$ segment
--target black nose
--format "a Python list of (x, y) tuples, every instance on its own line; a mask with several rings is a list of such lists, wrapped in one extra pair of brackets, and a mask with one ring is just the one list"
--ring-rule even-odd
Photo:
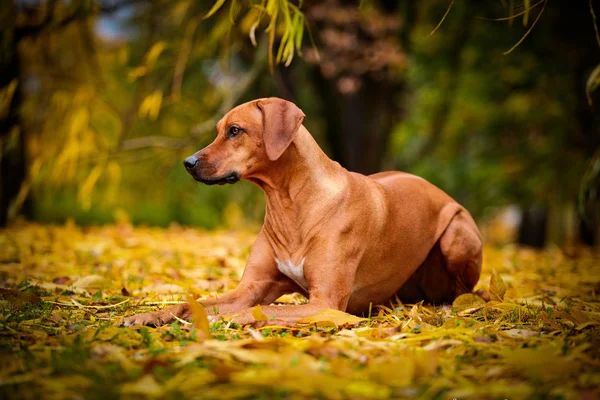
[(191, 170), (196, 167), (199, 161), (197, 157), (195, 155), (191, 155), (193, 156), (188, 157), (183, 161), (184, 165), (187, 170)]

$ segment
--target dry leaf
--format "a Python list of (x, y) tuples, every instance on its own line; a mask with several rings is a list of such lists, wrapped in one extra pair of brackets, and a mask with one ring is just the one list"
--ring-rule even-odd
[(361, 322), (367, 320), (338, 310), (332, 309), (327, 309), (308, 317), (299, 320), (298, 323), (305, 324), (310, 324), (324, 322), (331, 323), (337, 326), (351, 325), (355, 325)]
[(475, 294), (471, 293), (467, 293), (461, 295), (456, 298), (452, 304), (453, 308), (469, 308), (485, 306), (486, 302), (479, 296)]
[(257, 321), (268, 321), (269, 318), (268, 317), (262, 310), (259, 304), (252, 310), (252, 315), (256, 322)]
[(416, 305), (414, 305), (409, 313), (409, 317), (414, 321), (418, 322), (422, 322), (422, 319), (418, 312), (418, 306)]
[(188, 303), (192, 314), (193, 320), (193, 324), (199, 331), (203, 333), (204, 339), (212, 337), (210, 330), (208, 318), (208, 314), (204, 306), (197, 302), (193, 296), (188, 296)]
[(524, 329), (512, 329), (508, 330), (502, 331), (502, 333), (508, 336), (513, 337), (526, 337), (539, 336), (540, 334), (541, 333), (535, 331)]
[(495, 269), (492, 269), (492, 272), (490, 280), (490, 286), (489, 284), (490, 290), (491, 300), (503, 301), (507, 288), (501, 276), (497, 273)]
[(104, 277), (97, 275), (90, 275), (88, 276), (82, 277), (73, 282), (72, 286), (76, 288), (85, 289), (100, 289), (107, 285), (107, 282)]
[(29, 293), (17, 290), (13, 290), (5, 289), (0, 288), (0, 298), (6, 300), (8, 305), (15, 308), (21, 308), (27, 304), (35, 304), (41, 302), (41, 298), (33, 293)]
[[(336, 310), (326, 310), (288, 328), (276, 320), (266, 319), (258, 306), (261, 330), (245, 329), (220, 318), (209, 327), (215, 340), (193, 343), (206, 332), (196, 324), (207, 320), (196, 316), (193, 299), (185, 297), (189, 293), (206, 297), (230, 291), (238, 285), (256, 231), (203, 231), (180, 226), (163, 229), (125, 225), (79, 228), (73, 223), (52, 227), (24, 222), (0, 231), (0, 271), (3, 289), (41, 297), (42, 301), (26, 303), (21, 310), (10, 309), (8, 300), (0, 300), (0, 323), (6, 356), (0, 370), (0, 391), (9, 389), (12, 398), (74, 398), (93, 389), (98, 397), (116, 395), (125, 398), (238, 398), (275, 397), (340, 399), (347, 398), (434, 398), (532, 398), (536, 396), (575, 398), (595, 393), (600, 377), (600, 355), (593, 337), (600, 326), (598, 256), (582, 249), (575, 263), (556, 248), (536, 252), (514, 247), (485, 246), (482, 281), (494, 288), (496, 295), (487, 304), (470, 294), (458, 297), (452, 307), (423, 304), (412, 307), (395, 303), (374, 313), (368, 321)], [(149, 327), (120, 328), (116, 325), (125, 314), (152, 312), (188, 299), (197, 330), (183, 320), (156, 329)], [(83, 287), (102, 283), (102, 299), (92, 290), (50, 283), (57, 277), (82, 275)], [(295, 305), (307, 300), (297, 294), (279, 299)], [(511, 286), (501, 300), (500, 278)], [(76, 245), (84, 240), (92, 244), (86, 248)], [(124, 297), (123, 285), (133, 297)], [(323, 329), (340, 325), (345, 329)], [(499, 266), (493, 274), (489, 265)], [(112, 276), (104, 280), (90, 277)], [(170, 293), (174, 287), (183, 293)]]
[(137, 395), (141, 395), (151, 397), (161, 397), (163, 393), (163, 389), (161, 385), (154, 379), (152, 375), (146, 374), (141, 378), (137, 381), (129, 383), (124, 384), (121, 390), (123, 394)]

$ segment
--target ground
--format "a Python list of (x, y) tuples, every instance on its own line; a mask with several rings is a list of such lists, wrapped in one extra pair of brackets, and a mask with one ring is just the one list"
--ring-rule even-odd
[[(157, 329), (144, 327), (124, 328), (117, 325), (124, 316), (233, 289), (238, 281), (255, 235), (253, 231), (204, 231), (176, 226), (167, 229), (132, 227), (127, 224), (89, 228), (72, 225), (50, 226), (22, 222), (0, 233), (0, 398), (90, 398), (343, 398), (364, 399), (393, 397), (431, 399), (600, 398), (600, 271), (598, 254), (583, 249), (535, 251), (513, 247), (485, 247), (481, 288), (489, 288), (494, 299), (486, 304), (478, 297), (466, 295), (446, 307), (398, 304), (393, 308), (374, 308), (361, 319), (343, 313), (325, 312), (294, 327), (241, 327), (224, 320), (208, 325), (201, 310), (196, 310), (196, 322), (182, 321)], [(280, 302), (296, 303), (306, 301), (300, 295), (281, 297)], [(261, 310), (255, 310), (256, 318), (261, 319)]]

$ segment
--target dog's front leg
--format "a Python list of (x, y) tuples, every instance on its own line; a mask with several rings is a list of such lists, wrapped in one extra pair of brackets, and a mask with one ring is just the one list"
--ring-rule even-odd
[[(209, 315), (237, 312), (259, 304), (270, 304), (283, 294), (293, 292), (296, 288), (292, 282), (278, 271), (271, 249), (261, 232), (254, 244), (239, 286), (230, 292), (214, 298), (199, 300), (201, 304), (205, 306)], [(157, 311), (134, 315), (125, 319), (122, 324), (126, 326), (143, 325), (158, 326), (174, 322), (176, 318), (191, 320), (191, 311), (188, 303), (183, 303)]]
[(355, 263), (349, 262), (345, 263), (331, 263), (328, 268), (315, 268), (310, 270), (306, 277), (309, 285), (309, 303), (301, 305), (271, 305), (261, 306), (261, 310), (268, 317), (268, 321), (256, 321), (253, 315), (253, 308), (230, 314), (223, 317), (230, 317), (235, 322), (242, 325), (248, 324), (261, 325), (268, 324), (290, 326), (301, 319), (315, 314), (326, 309), (333, 309), (341, 311), (346, 311), (351, 294), (356, 268)]

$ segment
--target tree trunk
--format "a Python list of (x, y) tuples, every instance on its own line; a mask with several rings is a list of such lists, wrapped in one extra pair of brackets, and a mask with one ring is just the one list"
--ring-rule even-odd
[(349, 170), (366, 174), (374, 173), (379, 171), (387, 143), (392, 130), (394, 121), (399, 121), (398, 111), (393, 101), (393, 96), (399, 94), (388, 81), (380, 83), (365, 79), (360, 90), (356, 93), (343, 95), (339, 93), (335, 87), (335, 83), (323, 79), (317, 71), (315, 79), (320, 87), (328, 88), (320, 91), (326, 119), (326, 127), (325, 134), (333, 156), (340, 164)]
[(10, 6), (2, 11), (1, 17), (3, 28), (1, 35), (0, 62), (0, 90), (6, 89), (12, 82), (16, 82), (17, 86), (7, 110), (0, 110), (0, 140), (1, 146), (0, 159), (0, 226), (6, 226), (9, 217), (8, 213), (10, 205), (17, 196), (26, 177), (26, 163), (25, 132), (21, 123), (20, 110), (22, 99), (20, 73), (20, 62), (18, 52), (18, 39), (15, 34), (15, 19), (10, 17), (14, 14), (14, 5), (11, 1)]
[(538, 206), (534, 205), (524, 209), (518, 231), (518, 244), (538, 248), (544, 248), (546, 244), (548, 217), (548, 212), (546, 207)]

